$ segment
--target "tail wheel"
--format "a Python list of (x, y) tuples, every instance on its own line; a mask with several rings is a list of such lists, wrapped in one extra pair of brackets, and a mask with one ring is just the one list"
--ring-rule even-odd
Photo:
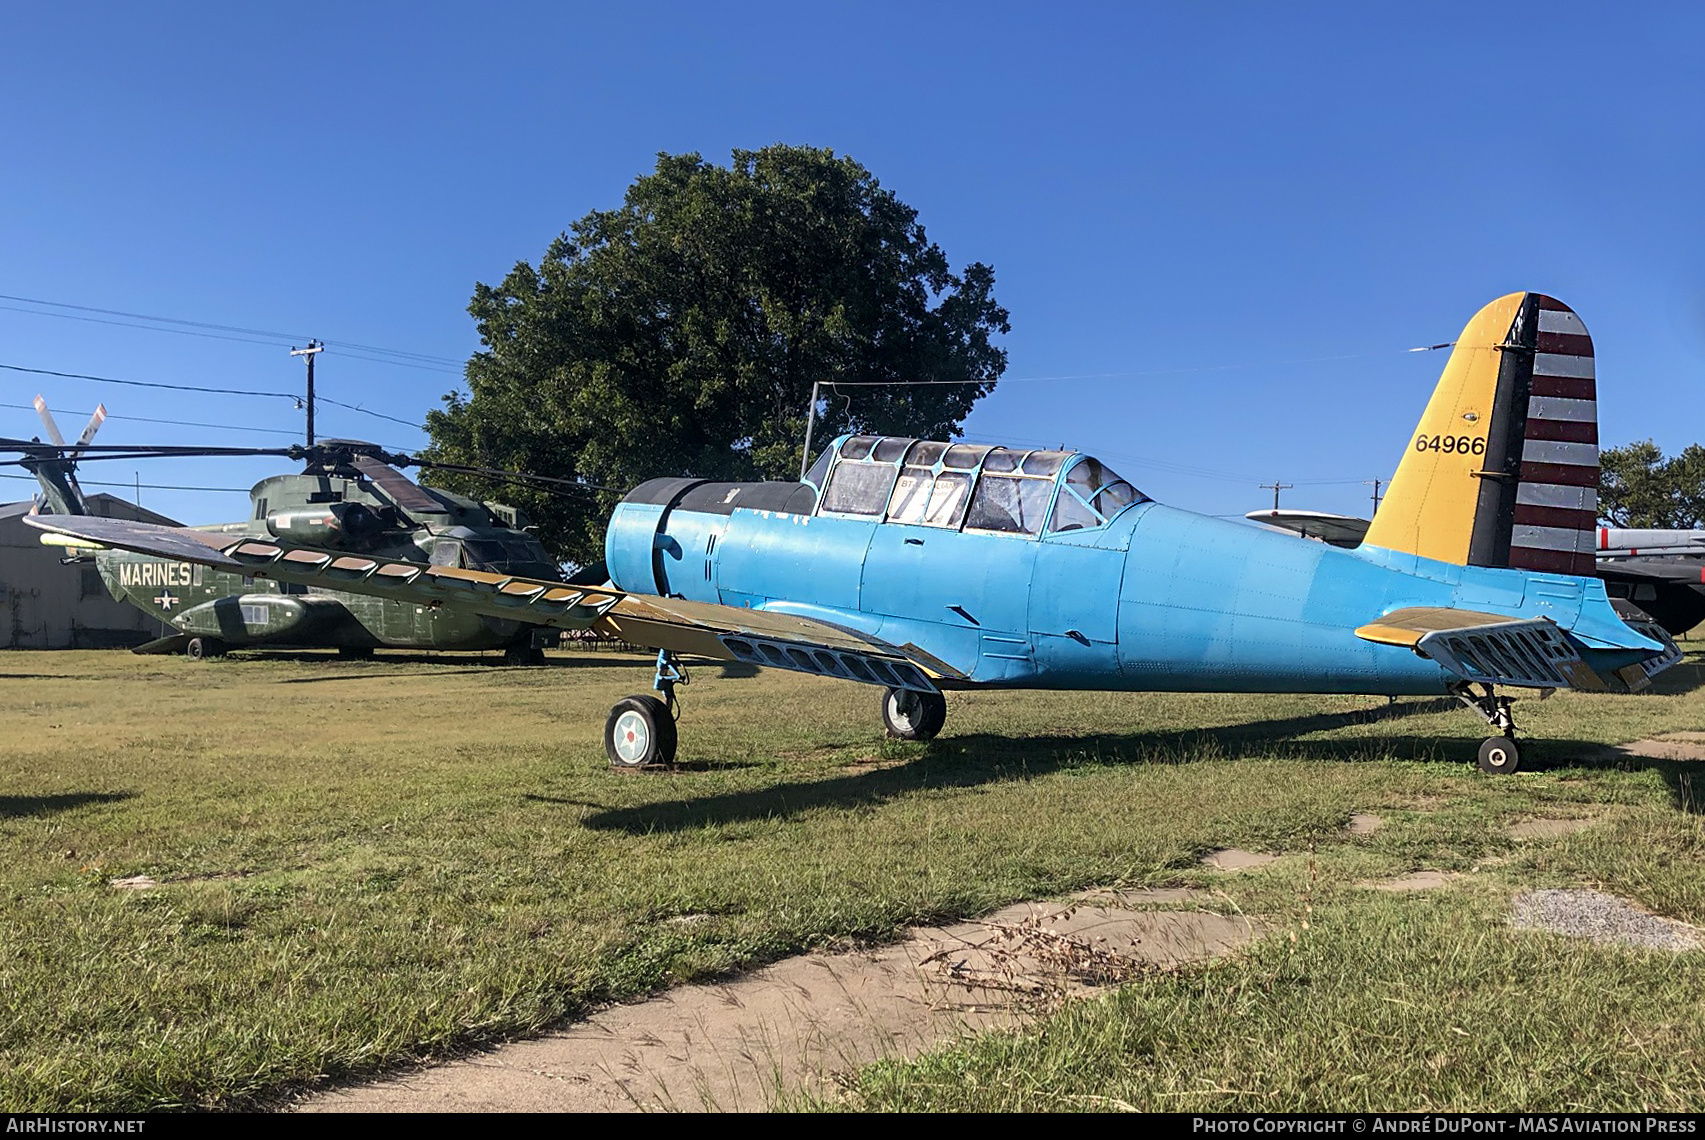
[(944, 725), (946, 712), (944, 697), (938, 693), (906, 689), (888, 688), (883, 695), (881, 703), (882, 718), (889, 737), (905, 740), (927, 741), (935, 737)]
[(1514, 740), (1506, 735), (1487, 739), (1480, 747), (1478, 757), (1478, 767), (1484, 772), (1496, 775), (1505, 775), (1514, 773), (1518, 768), (1520, 760), (1520, 752)]
[(210, 637), (193, 637), (185, 644), (185, 655), (194, 661), (224, 656), (227, 648), (225, 644), (218, 639)]
[(605, 741), (607, 755), (612, 767), (632, 769), (672, 763), (676, 754), (677, 734), (675, 722), (665, 702), (651, 695), (635, 695), (622, 699), (613, 708), (605, 725)]

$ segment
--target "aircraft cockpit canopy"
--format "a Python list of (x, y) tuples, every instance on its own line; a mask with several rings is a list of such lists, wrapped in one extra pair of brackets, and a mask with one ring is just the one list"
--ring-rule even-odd
[(1099, 528), (1127, 507), (1148, 499), (1097, 459), (1069, 450), (1026, 450), (965, 443), (953, 444), (892, 437), (852, 436), (837, 440), (818, 460), (804, 480), (819, 489), (817, 514), (974, 531), (1030, 535)]

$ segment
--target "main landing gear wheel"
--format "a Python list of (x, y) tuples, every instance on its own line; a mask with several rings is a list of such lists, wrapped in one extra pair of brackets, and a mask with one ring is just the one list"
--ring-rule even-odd
[(227, 650), (226, 644), (216, 638), (198, 636), (190, 639), (185, 646), (185, 655), (192, 660), (201, 660), (223, 656)]
[(612, 710), (605, 726), (606, 752), (612, 767), (634, 769), (672, 763), (676, 752), (677, 740), (676, 724), (667, 705), (661, 699), (648, 695), (634, 695), (619, 701)]
[(1520, 754), (1518, 746), (1511, 737), (1501, 736), (1485, 740), (1478, 751), (1478, 767), (1484, 772), (1496, 775), (1507, 775), (1515, 772), (1519, 766)]
[(504, 663), (509, 666), (541, 666), (545, 664), (545, 655), (542, 649), (526, 646), (511, 646), (505, 650)]
[(884, 693), (881, 703), (882, 718), (888, 735), (901, 740), (927, 741), (935, 737), (944, 725), (946, 710), (942, 694), (908, 689), (889, 688)]

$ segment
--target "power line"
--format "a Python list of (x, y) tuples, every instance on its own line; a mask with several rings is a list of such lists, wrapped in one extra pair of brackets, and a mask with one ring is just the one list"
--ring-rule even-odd
[[(295, 394), (254, 390), (245, 390), (138, 381), (20, 366), (0, 363), (0, 369), (33, 374), (128, 386), (216, 394), (286, 398), (300, 407), (303, 398)], [(419, 430), (427, 430), (421, 424), (380, 413), (359, 406), (319, 397), (318, 402), (331, 405)], [(194, 425), (212, 427), (217, 425)]]
[(302, 398), (292, 393), (287, 393), (180, 385), (157, 382), (145, 382), (27, 367), (0, 363), (0, 369), (39, 375), (43, 375), (127, 386), (218, 394), (273, 397), (286, 399), (299, 403)]
[[(216, 323), (150, 315), (20, 296), (0, 294), (0, 300), (114, 316), (197, 329), (264, 337), (273, 340), (301, 341), (309, 338), (302, 334), (225, 325)], [(423, 362), (459, 366), (463, 362), (454, 358), (343, 341), (345, 347), (365, 352), (395, 356)], [(0, 306), (14, 311), (27, 313), (36, 311)], [(64, 314), (36, 313), (43, 316), (61, 316)], [(149, 326), (125, 326), (143, 328)]]
[[(172, 426), (206, 428), (211, 429), (295, 436), (301, 434), (295, 430), (281, 429), (270, 429), (253, 426), (220, 424), (109, 414), (107, 419)], [(0, 408), (28, 411), (33, 410), (33, 405), (19, 405), (7, 403), (0, 403)], [(62, 414), (80, 417), (90, 415), (88, 411), (62, 410)]]
[[(223, 493), (235, 493), (250, 494), (252, 488), (214, 487), (200, 486), (141, 484), (130, 482), (120, 483), (79, 479), (80, 485), (102, 487), (114, 487), (129, 489), (139, 486), (144, 489), (153, 489), (183, 491), (203, 491)], [(0, 473), (0, 478), (37, 482), (33, 476)]]
[(318, 398), (318, 402), (335, 406), (423, 431), (427, 430), (423, 425), (369, 410), (365, 408), (328, 399), (322, 396)]
[(913, 380), (822, 381), (823, 387), (860, 386), (918, 386), (1005, 383), (1053, 382), (1204, 373), (1372, 358), (1431, 351), (1452, 347), (1454, 342), (1393, 350), (1240, 363), (1098, 373), (946, 380), (931, 379)]

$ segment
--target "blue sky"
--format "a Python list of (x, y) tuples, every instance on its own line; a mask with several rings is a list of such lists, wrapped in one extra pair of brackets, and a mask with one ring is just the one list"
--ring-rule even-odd
[[(1009, 378), (967, 422), (972, 437), (1077, 446), (1101, 455), (1155, 498), (1208, 513), (1235, 514), (1272, 501), (1256, 484), (1281, 478), (1287, 505), (1365, 513), (1369, 479), (1390, 477), (1444, 359), (1403, 349), (1451, 339), (1481, 303), (1518, 288), (1546, 291), (1575, 306), (1596, 338), (1603, 441), (1653, 438), (1670, 452), (1700, 439), (1705, 322), (1704, 8), (1696, 6), (1255, 4), (1000, 5), (832, 4), (191, 5), (8, 5), (1, 14), (0, 294), (291, 334), (226, 341), (17, 312), (36, 307), (0, 299), (0, 364), (150, 381), (291, 392), (302, 384), (290, 340), (314, 335), (332, 343), (318, 370), (321, 395), (414, 423), (452, 387), (478, 338), (464, 308), (476, 281), (495, 281), (590, 209), (611, 207), (659, 151), (727, 154), (776, 142), (825, 146), (855, 157), (912, 207), (955, 264), (990, 262), (1011, 318)], [(169, 427), (114, 418), (101, 442), (286, 443), (301, 417), (284, 399), (194, 395), (0, 371), (0, 435), (37, 435), (30, 399), (42, 391), (71, 432), (99, 399), (114, 415), (237, 425), (273, 433)], [(242, 487), (279, 468), (277, 460), (107, 465), (117, 482)], [(241, 495), (142, 489), (144, 504), (193, 523), (241, 517)], [(425, 441), (415, 428), (325, 406), (319, 430), (412, 449)], [(439, 357), (424, 370), (363, 358), (355, 343)], [(29, 485), (4, 481), (0, 499), (24, 498)]]

